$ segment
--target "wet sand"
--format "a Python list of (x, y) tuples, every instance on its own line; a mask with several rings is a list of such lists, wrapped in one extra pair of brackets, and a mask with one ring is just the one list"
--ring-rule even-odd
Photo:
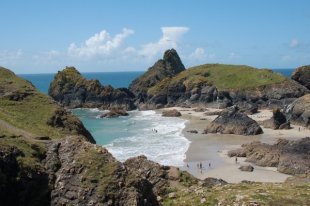
[[(289, 130), (273, 130), (262, 127), (265, 134), (253, 136), (247, 136), (224, 134), (202, 134), (206, 124), (216, 118), (218, 116), (205, 116), (203, 112), (196, 112), (189, 108), (180, 108), (176, 107), (182, 114), (182, 118), (189, 120), (183, 132), (184, 136), (191, 142), (189, 147), (186, 153), (185, 166), (179, 169), (186, 170), (198, 178), (202, 179), (209, 177), (220, 178), (228, 182), (233, 183), (241, 182), (243, 180), (262, 182), (284, 182), (289, 175), (277, 172), (276, 168), (264, 167), (260, 167), (250, 163), (244, 162), (245, 158), (238, 158), (238, 163), (235, 162), (235, 158), (231, 158), (227, 156), (227, 151), (238, 148), (245, 143), (249, 143), (253, 141), (259, 141), (272, 144), (280, 138), (284, 138), (292, 140), (299, 139), (310, 135), (310, 130), (298, 126), (292, 125), (293, 128)], [(268, 119), (272, 116), (272, 112), (268, 110), (262, 110), (257, 114), (251, 115), (249, 116), (257, 121)], [(250, 165), (254, 167), (254, 172), (243, 172), (238, 169), (241, 165)], [(198, 134), (189, 133), (188, 130), (197, 130)], [(214, 111), (217, 109), (212, 109), (208, 108), (208, 111)], [(202, 170), (198, 166), (202, 162)]]

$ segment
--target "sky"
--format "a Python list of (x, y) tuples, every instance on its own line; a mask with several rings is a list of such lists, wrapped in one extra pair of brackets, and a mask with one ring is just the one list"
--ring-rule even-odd
[(64, 0), (29, 0), (25, 1), (9, 0), (0, 0), (1, 17), (0, 22), (0, 66), (6, 67), (17, 73), (53, 73), (67, 66), (74, 66), (82, 72), (139, 71), (144, 71), (154, 64), (156, 60), (160, 59), (166, 49), (175, 48), (187, 68), (192, 66), (209, 63), (244, 64), (260, 68), (294, 68), (304, 65), (310, 64), (310, 0), (304, 0), (155, 0)]

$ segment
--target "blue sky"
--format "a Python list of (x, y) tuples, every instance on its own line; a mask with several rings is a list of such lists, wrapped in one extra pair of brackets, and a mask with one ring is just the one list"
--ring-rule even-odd
[(133, 0), (129, 1), (113, 0), (83, 0), (68, 1), (52, 0), (5, 1), (1, 0), (0, 35), (0, 65), (11, 69), (17, 73), (48, 73), (55, 72), (66, 66), (75, 66), (83, 72), (100, 71), (132, 71), (145, 70), (163, 55), (164, 50), (174, 47), (178, 52), (186, 67), (207, 63), (245, 64), (261, 68), (293, 68), (310, 63), (310, 0), (197, 0), (193, 1), (185, 0), (156, 0), (151, 1)]

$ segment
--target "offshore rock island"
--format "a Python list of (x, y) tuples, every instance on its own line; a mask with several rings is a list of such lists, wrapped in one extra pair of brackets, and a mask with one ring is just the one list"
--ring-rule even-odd
[[(8, 69), (0, 67), (0, 190), (1, 204), (10, 205), (142, 205), (309, 205), (309, 164), (310, 160), (309, 147), (309, 137), (302, 137), (303, 133), (309, 135), (310, 115), (308, 77), (303, 69), (297, 69), (291, 80), (268, 69), (259, 69), (242, 65), (206, 64), (186, 69), (176, 51), (172, 48), (164, 53), (163, 59), (159, 60), (141, 76), (134, 80), (128, 88), (116, 89), (110, 86), (104, 86), (97, 80), (87, 80), (73, 67), (66, 67), (63, 71), (59, 71), (50, 85), (49, 92), (50, 97), (38, 92), (31, 83), (18, 77)], [(130, 158), (124, 162), (119, 162), (104, 148), (98, 145), (93, 137), (80, 120), (69, 111), (73, 108), (98, 108), (109, 111), (108, 117), (128, 115), (127, 111), (133, 110), (137, 108), (141, 110), (154, 109), (158, 112), (163, 112), (163, 116), (187, 118), (190, 122), (189, 134), (193, 145), (205, 143), (195, 140), (195, 135), (205, 135), (201, 138), (214, 137), (220, 139), (223, 134), (233, 135), (228, 137), (233, 143), (235, 138), (246, 138), (248, 144), (230, 143), (239, 148), (233, 148), (225, 154), (221, 151), (216, 152), (224, 155), (223, 159), (230, 161), (229, 157), (234, 157), (236, 162), (227, 163), (233, 169), (245, 161), (251, 173), (256, 174), (257, 166), (276, 168), (279, 172), (290, 175), (285, 181), (275, 183), (267, 181), (228, 181), (234, 174), (227, 174), (227, 179), (192, 173), (192, 168), (196, 168), (196, 161), (187, 161), (184, 168), (162, 165), (149, 160), (144, 156)], [(288, 132), (285, 137), (298, 133), (297, 140), (280, 139), (274, 145), (263, 142), (252, 142), (253, 138), (273, 142), (275, 131)], [(259, 118), (265, 111), (272, 115), (268, 118)], [(236, 169), (238, 173), (245, 177), (244, 172)], [(208, 168), (216, 169), (212, 162)], [(272, 125), (269, 129), (264, 124)]]

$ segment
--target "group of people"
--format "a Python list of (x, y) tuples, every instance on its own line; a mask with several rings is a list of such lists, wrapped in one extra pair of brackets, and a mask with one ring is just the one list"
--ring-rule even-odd
[(158, 132), (155, 128), (151, 130), (154, 131), (156, 134)]
[[(202, 162), (198, 162), (200, 163), (197, 163), (197, 168), (200, 169), (201, 174), (202, 172), (203, 166)], [(211, 168), (211, 162), (208, 164), (209, 168)], [(187, 162), (187, 168), (189, 168), (189, 164)]]

